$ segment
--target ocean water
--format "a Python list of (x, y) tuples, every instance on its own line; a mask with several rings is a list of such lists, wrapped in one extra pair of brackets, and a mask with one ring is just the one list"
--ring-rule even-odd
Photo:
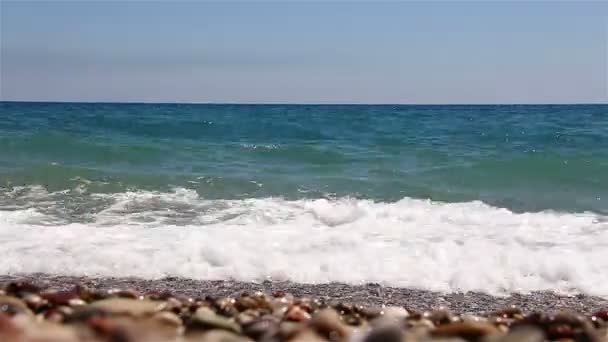
[(495, 105), (491, 106), (333, 105), (236, 105), (25, 103), (2, 102), (0, 112), (0, 275), (39, 272), (74, 275), (159, 277), (178, 276), (200, 279), (231, 279), (251, 281), (274, 279), (313, 283), (337, 281), (351, 283), (369, 282), (450, 292), (476, 290), (495, 294), (547, 290), (608, 295), (608, 105)]

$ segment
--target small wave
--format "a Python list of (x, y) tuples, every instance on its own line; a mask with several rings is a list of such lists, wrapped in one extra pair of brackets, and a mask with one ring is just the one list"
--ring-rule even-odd
[[(171, 192), (137, 191), (93, 196), (106, 205), (103, 210), (93, 213), (89, 222), (48, 225), (48, 217), (33, 208), (0, 211), (0, 239), (3, 245), (3, 257), (0, 261), (0, 273), (38, 272), (77, 275), (160, 277), (169, 275), (203, 279), (259, 280), (276, 277), (307, 283), (339, 281), (348, 283), (375, 282), (387, 285), (421, 288), (446, 292), (475, 290), (497, 294), (543, 290), (585, 293), (608, 296), (608, 223), (605, 216), (592, 213), (527, 212), (517, 213), (480, 202), (446, 203), (407, 198), (391, 203), (349, 198), (297, 200), (274, 198), (231, 200), (208, 200), (189, 189), (177, 188)], [(35, 196), (49, 196), (40, 190)]]
[(241, 147), (246, 149), (257, 150), (273, 150), (280, 149), (282, 145), (276, 144), (258, 144), (248, 143), (244, 143), (239, 145), (241, 146)]

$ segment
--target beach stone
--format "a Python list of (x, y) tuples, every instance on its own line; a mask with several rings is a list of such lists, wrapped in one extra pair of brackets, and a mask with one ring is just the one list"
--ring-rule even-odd
[(608, 322), (608, 308), (597, 311), (593, 315), (593, 317), (596, 317), (601, 319), (604, 321)]
[(92, 307), (88, 305), (87, 306), (75, 309), (73, 313), (69, 316), (64, 317), (64, 323), (78, 323), (87, 321), (92, 318), (97, 317), (105, 317), (111, 314), (110, 313), (100, 308)]
[(422, 316), (425, 318), (430, 320), (435, 326), (440, 325), (452, 323), (455, 319), (453, 315), (448, 309), (444, 308), (440, 308), (431, 312), (427, 312)]
[(336, 311), (332, 309), (322, 309), (314, 314), (309, 323), (309, 327), (319, 335), (330, 341), (337, 341), (346, 338), (349, 334), (347, 327), (343, 323), (340, 317)]
[(501, 315), (497, 316), (492, 316), (487, 319), (488, 321), (489, 322), (500, 328), (504, 328), (508, 329), (508, 327), (516, 321), (512, 318), (508, 318)]
[(382, 311), (382, 315), (387, 318), (391, 319), (395, 319), (399, 320), (407, 318), (410, 314), (409, 311), (402, 307), (392, 306), (387, 306), (389, 307), (385, 307)]
[(136, 291), (132, 289), (112, 289), (108, 291), (108, 295), (111, 297), (123, 298), (132, 299), (140, 299), (140, 294)]
[(69, 305), (71, 300), (77, 300), (81, 301), (78, 293), (74, 291), (46, 291), (41, 293), (41, 297), (46, 300), (50, 303), (54, 305)]
[(217, 314), (207, 307), (199, 307), (196, 311), (192, 317), (187, 329), (190, 330), (202, 329), (203, 330), (220, 329), (228, 331), (239, 334), (241, 333), (241, 327), (237, 323), (230, 319), (226, 317), (221, 316)]
[(55, 323), (60, 323), (65, 321), (65, 316), (61, 311), (56, 308), (53, 308), (48, 310), (43, 314), (43, 318), (47, 321)]
[(109, 297), (106, 291), (97, 291), (89, 288), (83, 285), (78, 284), (76, 285), (75, 285), (72, 291), (78, 294), (78, 297), (86, 302), (88, 302), (105, 299)]
[(545, 342), (545, 335), (540, 329), (532, 327), (521, 327), (514, 329), (503, 336), (493, 336), (484, 340), (484, 342)]
[(289, 321), (284, 321), (279, 324), (279, 334), (280, 340), (288, 340), (294, 336), (304, 328), (304, 325), (301, 324), (297, 322)]
[(367, 334), (363, 340), (363, 342), (400, 342), (404, 339), (404, 335), (402, 329), (398, 326), (394, 324), (386, 324), (388, 325), (378, 327), (373, 329)]
[(600, 341), (608, 341), (608, 328), (601, 328), (597, 330), (597, 334), (600, 339)]
[(9, 316), (13, 316), (17, 315), (22, 314), (29, 316), (33, 316), (33, 312), (29, 309), (26, 303), (19, 299), (14, 297), (6, 296), (0, 296), (0, 314), (4, 314)]
[(385, 307), (378, 315), (374, 315), (369, 324), (373, 327), (383, 327), (387, 325), (396, 325), (402, 327), (406, 327), (406, 320), (409, 316), (409, 312), (405, 309), (400, 307)]
[(236, 316), (236, 321), (241, 325), (243, 325), (253, 321), (260, 316), (260, 311), (250, 309), (247, 310), (240, 313)]
[(514, 318), (518, 316), (518, 315), (521, 316), (522, 312), (519, 308), (514, 305), (509, 305), (497, 311), (495, 314), (504, 318)]
[(172, 341), (179, 337), (183, 331), (181, 320), (175, 314), (168, 312), (159, 312), (150, 317), (121, 317), (119, 322), (134, 340), (149, 341)]
[(557, 339), (572, 338), (574, 335), (574, 331), (572, 327), (570, 325), (566, 324), (550, 324), (546, 329), (547, 336), (548, 338), (553, 340)]
[(215, 301), (213, 301), (214, 306), (218, 312), (219, 313), (228, 316), (233, 316), (238, 315), (239, 311), (236, 307), (236, 299), (232, 298), (225, 298)]
[(431, 336), (436, 337), (459, 337), (469, 341), (479, 341), (486, 336), (501, 333), (496, 327), (491, 324), (486, 322), (464, 321), (465, 322), (460, 322), (445, 324), (437, 327), (431, 331)]
[(384, 312), (382, 308), (373, 306), (374, 307), (363, 307), (358, 309), (357, 311), (359, 315), (366, 319), (371, 321), (372, 320), (381, 316), (385, 313)]
[(270, 304), (263, 294), (260, 292), (251, 296), (247, 294), (242, 295), (240, 298), (236, 299), (235, 304), (234, 303), (236, 309), (241, 312), (246, 310), (253, 309), (270, 308)]
[(174, 312), (175, 313), (179, 313), (184, 306), (183, 302), (173, 297), (172, 297), (165, 299), (166, 305), (165, 310)]
[(56, 307), (56, 310), (60, 312), (63, 316), (69, 316), (73, 315), (74, 311), (74, 308), (67, 306), (58, 306), (60, 307)]
[(407, 319), (406, 322), (406, 327), (413, 330), (430, 330), (435, 328), (435, 325), (430, 320), (423, 318), (421, 319)]
[(86, 326), (90, 331), (96, 339), (100, 339), (104, 341), (115, 341), (128, 342), (132, 340), (127, 331), (122, 327), (114, 320), (109, 317), (101, 316), (95, 316), (97, 317), (92, 317), (86, 321)]
[(344, 315), (351, 314), (356, 310), (354, 305), (353, 307), (353, 305), (341, 302), (338, 303), (333, 305), (333, 309), (337, 311), (340, 315)]
[(269, 298), (270, 304), (272, 308), (276, 310), (277, 308), (284, 307), (288, 307), (293, 304), (294, 300), (294, 296), (290, 294), (286, 294), (282, 292), (275, 292), (272, 298)]
[(554, 315), (550, 320), (557, 323), (561, 323), (570, 325), (574, 327), (580, 327), (584, 325), (587, 320), (584, 316), (576, 313), (563, 311)]
[(346, 325), (353, 326), (359, 326), (366, 322), (365, 321), (363, 317), (362, 317), (358, 314), (350, 314), (342, 316), (342, 320)]
[(299, 332), (294, 336), (292, 338), (288, 339), (288, 341), (293, 342), (324, 342), (328, 341), (317, 334), (313, 331), (309, 330), (304, 330)]
[(272, 314), (280, 318), (284, 317), (286, 313), (293, 304), (292, 302), (292, 298), (286, 296), (284, 297), (276, 298), (271, 302), (271, 306)]
[(0, 341), (19, 341), (22, 334), (22, 330), (17, 326), (12, 318), (6, 314), (0, 311)]
[(42, 290), (38, 286), (28, 282), (24, 282), (18, 281), (20, 282), (11, 282), (6, 285), (4, 289), (6, 295), (11, 295), (21, 297), (27, 294), (38, 294)]
[(173, 327), (178, 328), (182, 326), (182, 319), (176, 314), (172, 312), (165, 311), (161, 311), (154, 314), (152, 317), (161, 324)]
[(300, 305), (292, 305), (287, 311), (285, 314), (284, 319), (288, 321), (292, 321), (299, 322), (306, 321), (310, 320), (311, 317), (308, 311), (308, 310), (303, 309)]
[(38, 323), (29, 325), (24, 329), (23, 336), (25, 341), (48, 342), (73, 342), (80, 341), (80, 338), (76, 330), (68, 326), (43, 321)]
[(49, 303), (47, 301), (37, 294), (29, 293), (22, 297), (23, 302), (27, 303), (26, 304), (32, 311), (36, 312)]
[(94, 317), (87, 321), (87, 325), (94, 333), (99, 338), (105, 341), (154, 342), (174, 341), (179, 336), (181, 331), (176, 326), (164, 324), (153, 317), (115, 316), (117, 317)]
[(79, 298), (73, 298), (68, 301), (68, 305), (71, 307), (81, 307), (87, 305), (87, 302)]
[(122, 298), (110, 298), (108, 299), (100, 300), (87, 305), (86, 308), (100, 309), (114, 315), (131, 315), (135, 316), (150, 315), (162, 310), (166, 307), (166, 302), (147, 300), (138, 300)]
[(264, 337), (269, 338), (278, 334), (279, 330), (279, 321), (276, 317), (267, 315), (252, 321), (243, 325), (243, 333), (247, 336), (255, 340), (259, 340)]
[(252, 340), (244, 336), (239, 335), (225, 330), (211, 330), (204, 332), (198, 332), (186, 335), (185, 341), (192, 342), (199, 342), (197, 341), (206, 342), (247, 342)]

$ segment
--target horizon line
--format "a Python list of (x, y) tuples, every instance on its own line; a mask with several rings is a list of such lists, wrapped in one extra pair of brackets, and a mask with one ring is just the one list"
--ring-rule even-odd
[(83, 104), (137, 104), (160, 105), (275, 105), (314, 106), (404, 106), (507, 106), (530, 105), (536, 105), (540, 106), (545, 105), (608, 105), (608, 102), (552, 103), (536, 103), (532, 102), (524, 103), (432, 103), (355, 103), (337, 102), (333, 103), (327, 102), (311, 102), (307, 103), (289, 102), (190, 102), (186, 101), (180, 102), (128, 101), (80, 101), (58, 100), (49, 101), (43, 100), (0, 100), (0, 103), (29, 103), (66, 104), (70, 103)]

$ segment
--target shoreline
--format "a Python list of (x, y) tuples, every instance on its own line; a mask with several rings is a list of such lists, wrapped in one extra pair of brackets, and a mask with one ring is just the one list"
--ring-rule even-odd
[(496, 296), (479, 292), (455, 293), (443, 293), (418, 289), (381, 286), (377, 284), (351, 285), (340, 283), (314, 284), (304, 284), (285, 281), (244, 282), (229, 280), (198, 280), (174, 277), (152, 280), (136, 278), (90, 277), (43, 274), (21, 274), (19, 275), (0, 275), (0, 287), (12, 282), (28, 282), (47, 289), (67, 290), (78, 284), (97, 290), (122, 289), (131, 289), (143, 294), (168, 291), (177, 296), (197, 298), (214, 297), (237, 297), (246, 292), (250, 293), (260, 291), (270, 294), (278, 292), (288, 293), (298, 297), (311, 297), (329, 303), (336, 303), (340, 302), (371, 307), (385, 306), (401, 306), (409, 310), (422, 311), (444, 307), (455, 313), (462, 314), (481, 314), (493, 312), (512, 305), (518, 307), (524, 312), (542, 312), (573, 311), (585, 314), (589, 314), (608, 307), (608, 298), (583, 294), (567, 295), (559, 294), (549, 291), (541, 291), (524, 294), (511, 294), (507, 296)]

